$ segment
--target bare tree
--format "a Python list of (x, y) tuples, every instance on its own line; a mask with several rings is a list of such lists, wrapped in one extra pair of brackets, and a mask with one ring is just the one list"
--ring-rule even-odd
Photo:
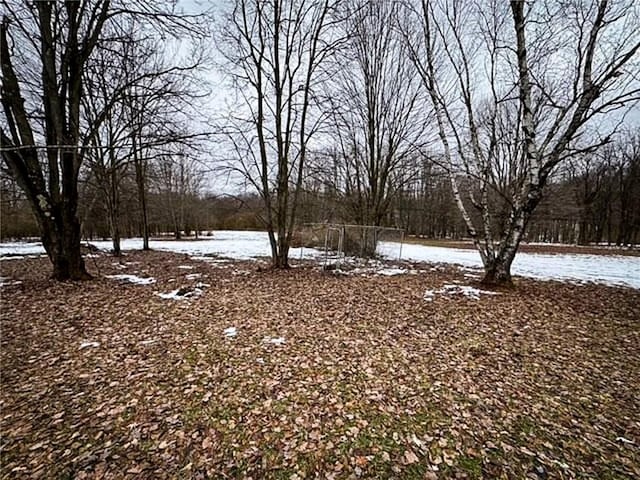
[(152, 38), (142, 41), (136, 37), (136, 31), (141, 27), (134, 23), (129, 28), (131, 48), (124, 62), (123, 71), (124, 76), (133, 79), (122, 102), (122, 108), (126, 113), (130, 127), (129, 132), (129, 140), (132, 146), (131, 157), (134, 168), (140, 211), (144, 251), (149, 249), (149, 210), (147, 194), (149, 183), (150, 163), (155, 159), (165, 161), (167, 157), (175, 154), (181, 149), (191, 154), (201, 147), (200, 142), (209, 135), (198, 128), (196, 120), (200, 117), (197, 111), (198, 101), (206, 95), (200, 86), (197, 74), (207, 61), (203, 49), (205, 45), (199, 45), (180, 64), (168, 63), (166, 55), (162, 53), (162, 44), (158, 39)]
[[(18, 12), (6, 9), (0, 29), (0, 50), (2, 74), (2, 101), (6, 123), (1, 130), (4, 159), (28, 197), (40, 226), (43, 244), (54, 266), (53, 277), (59, 280), (89, 278), (80, 253), (80, 225), (76, 215), (78, 197), (77, 182), (83, 154), (80, 148), (81, 132), (80, 106), (83, 87), (83, 71), (87, 61), (97, 45), (103, 26), (109, 15), (109, 1), (100, 2), (89, 8), (79, 2), (35, 2), (32, 9), (24, 6)], [(14, 23), (20, 39), (37, 53), (36, 61), (41, 71), (42, 98), (44, 102), (44, 128), (42, 134), (46, 140), (46, 170), (42, 164), (36, 142), (40, 133), (36, 128), (25, 104), (20, 77), (30, 75), (26, 68), (16, 68), (14, 61), (16, 57), (15, 46), (10, 43), (10, 23)], [(28, 34), (35, 34), (35, 38), (29, 39)]]
[[(150, 6), (144, 2), (112, 2), (108, 0), (79, 1), (67, 0), (59, 2), (40, 1), (31, 3), (3, 2), (3, 16), (0, 31), (0, 49), (2, 80), (2, 103), (5, 120), (0, 130), (3, 159), (27, 196), (38, 222), (44, 247), (53, 265), (53, 277), (59, 280), (79, 280), (89, 278), (80, 251), (81, 230), (77, 216), (79, 171), (94, 136), (118, 97), (114, 95), (102, 113), (93, 118), (91, 124), (84, 124), (81, 114), (82, 100), (85, 88), (87, 66), (97, 47), (118, 40), (104, 36), (105, 26), (123, 16), (142, 16), (159, 26), (169, 25), (173, 34), (179, 31), (195, 32), (194, 24), (188, 17), (176, 14), (172, 2)], [(44, 108), (40, 111), (40, 101)]]
[[(639, 23), (637, 2), (579, 1), (560, 2), (552, 0), (530, 3), (513, 0), (508, 6), (503, 2), (491, 0), (470, 5), (459, 0), (422, 0), (420, 8), (407, 7), (410, 13), (403, 29), (413, 60), (435, 109), (445, 164), (449, 172), (454, 196), (485, 267), (484, 283), (507, 284), (511, 282), (510, 268), (531, 216), (543, 197), (543, 189), (556, 167), (574, 154), (593, 151), (609, 141), (621, 112), (637, 104), (640, 93), (638, 78)], [(598, 135), (585, 135), (586, 128), (595, 125), (594, 119), (600, 119)]]
[(176, 239), (182, 238), (182, 232), (188, 235), (193, 224), (194, 215), (188, 210), (193, 199), (197, 198), (202, 188), (203, 176), (199, 162), (185, 151), (179, 151), (174, 154), (161, 155), (154, 163), (154, 181), (155, 189), (165, 217), (174, 233)]
[(419, 77), (407, 58), (406, 45), (395, 27), (400, 6), (397, 2), (373, 2), (351, 1), (342, 4), (346, 42), (338, 54), (340, 67), (334, 76), (329, 96), (332, 141), (337, 140), (341, 158), (338, 188), (344, 191), (344, 199), (349, 206), (355, 222), (365, 225), (381, 225), (387, 216), (394, 196), (416, 173), (411, 167), (425, 140), (425, 129), (430, 120), (425, 114), (424, 96)]
[[(613, 151), (609, 151), (608, 163), (612, 167), (614, 179), (612, 189), (618, 193), (619, 214), (617, 234), (614, 242), (618, 245), (630, 245), (637, 241), (640, 233), (640, 133), (636, 132), (627, 132), (614, 147)], [(612, 219), (610, 210), (606, 216), (610, 225)], [(609, 227), (608, 241), (612, 241), (611, 227)], [(610, 208), (611, 203), (605, 205)]]
[(275, 0), (268, 2), (257, 0), (237, 0), (225, 26), (223, 37), (223, 53), (229, 62), (231, 75), (241, 100), (240, 110), (224, 129), (237, 155), (233, 169), (241, 174), (259, 193), (265, 205), (265, 223), (270, 241), (273, 267), (288, 268), (289, 245), (291, 241), (309, 142), (317, 130), (318, 120), (312, 116), (319, 67), (333, 47), (324, 34), (330, 21), (332, 7), (329, 0)]
[(113, 49), (98, 49), (94, 59), (88, 65), (85, 77), (85, 90), (89, 93), (82, 98), (82, 113), (89, 125), (98, 117), (104, 114), (104, 119), (97, 127), (89, 142), (90, 148), (85, 155), (95, 187), (100, 193), (107, 212), (109, 229), (115, 255), (121, 255), (119, 225), (120, 203), (120, 185), (128, 168), (131, 149), (129, 138), (129, 126), (120, 101), (114, 103), (112, 99), (119, 94), (121, 74), (115, 66), (119, 64), (122, 58), (120, 55), (114, 55)]

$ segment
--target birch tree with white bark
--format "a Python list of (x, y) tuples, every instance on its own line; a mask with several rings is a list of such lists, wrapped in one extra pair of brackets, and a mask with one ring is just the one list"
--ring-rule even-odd
[(640, 6), (636, 1), (578, 0), (500, 1), (422, 0), (418, 4), (408, 2), (400, 27), (410, 48), (411, 57), (434, 107), (441, 146), (440, 157), (448, 172), (456, 202), (475, 246), (479, 252), (485, 269), (484, 284), (511, 284), (511, 266), (531, 216), (543, 197), (545, 186), (557, 167), (576, 154), (594, 151), (610, 141), (626, 113), (638, 109), (639, 97)]

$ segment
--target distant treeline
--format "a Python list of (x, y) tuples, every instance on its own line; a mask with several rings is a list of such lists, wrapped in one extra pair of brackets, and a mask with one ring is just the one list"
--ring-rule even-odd
[[(640, 163), (638, 152), (622, 154), (613, 146), (604, 150), (597, 156), (586, 156), (573, 161), (548, 185), (544, 199), (527, 229), (526, 241), (578, 244), (601, 243), (624, 245), (640, 243)], [(189, 189), (164, 180), (162, 175), (150, 176), (148, 203), (150, 233), (155, 236), (163, 232), (173, 232), (176, 237), (195, 235), (199, 232), (220, 229), (263, 229), (263, 201), (255, 194), (213, 196), (202, 193), (202, 175), (193, 171), (188, 179)], [(405, 229), (407, 233), (430, 238), (462, 239), (468, 234), (454, 201), (448, 176), (434, 162), (423, 160), (413, 167), (413, 173), (390, 199), (381, 224)], [(348, 195), (323, 175), (310, 171), (301, 196), (298, 223), (335, 222), (364, 223), (359, 216), (359, 205), (363, 202), (356, 194)], [(8, 177), (3, 175), (1, 187), (0, 232), (3, 239), (39, 236), (37, 225), (21, 189)], [(109, 215), (104, 196), (88, 175), (81, 189), (80, 214), (83, 236), (90, 239), (110, 237)], [(134, 177), (125, 175), (121, 185), (121, 204), (118, 217), (120, 230), (125, 237), (141, 236), (139, 205)]]

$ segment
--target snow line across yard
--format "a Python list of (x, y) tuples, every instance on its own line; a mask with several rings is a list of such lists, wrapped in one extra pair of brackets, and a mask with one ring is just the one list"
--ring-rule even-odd
[[(640, 289), (640, 257), (611, 255), (518, 253), (511, 270), (514, 275), (538, 279), (583, 282), (592, 282), (609, 285), (630, 287)], [(270, 256), (270, 247), (266, 232), (244, 231), (215, 231), (212, 237), (205, 237), (196, 241), (151, 240), (150, 245), (152, 249), (200, 256), (205, 255), (218, 255), (239, 260), (245, 260)], [(482, 264), (479, 255), (476, 251), (442, 247), (436, 247), (411, 244), (403, 244), (401, 254), (401, 260), (455, 264), (470, 268), (481, 269)], [(45, 254), (41, 243), (29, 242), (0, 243), (0, 255), (6, 259), (17, 256)], [(381, 242), (378, 252), (391, 260), (397, 260), (400, 253), (400, 244), (393, 242)], [(319, 250), (292, 248), (290, 254), (293, 259), (303, 258), (307, 259), (321, 258), (322, 254)], [(134, 250), (142, 248), (142, 239), (124, 239), (121, 244), (122, 250)], [(111, 241), (93, 241), (92, 244), (107, 251), (111, 248)]]

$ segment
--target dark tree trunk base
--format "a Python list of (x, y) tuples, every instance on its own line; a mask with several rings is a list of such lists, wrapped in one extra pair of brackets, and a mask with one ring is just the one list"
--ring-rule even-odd
[(289, 264), (288, 265), (288, 260), (277, 259), (276, 261), (272, 262), (272, 264), (271, 268), (275, 270), (287, 270), (291, 268)]
[(289, 247), (288, 240), (284, 231), (278, 232), (278, 239), (272, 247), (276, 246), (272, 250), (272, 269), (289, 269)]
[(53, 280), (60, 281), (86, 281), (93, 280), (94, 277), (87, 272), (83, 272), (85, 273), (80, 273), (72, 275), (70, 274), (60, 274), (58, 275), (54, 273), (49, 277)]
[(62, 231), (52, 233), (53, 229), (42, 236), (42, 241), (49, 258), (53, 266), (52, 279), (60, 281), (80, 281), (89, 280), (94, 278), (87, 272), (81, 250), (81, 241), (79, 224), (76, 219), (72, 219)]
[(513, 286), (511, 275), (509, 271), (505, 269), (497, 267), (493, 267), (485, 271), (485, 275), (480, 284), (488, 286), (509, 287)]
[(54, 266), (54, 270), (51, 276), (52, 279), (59, 281), (84, 281), (94, 279), (87, 271), (82, 260), (82, 265), (74, 268), (69, 268), (69, 265), (63, 266)]

